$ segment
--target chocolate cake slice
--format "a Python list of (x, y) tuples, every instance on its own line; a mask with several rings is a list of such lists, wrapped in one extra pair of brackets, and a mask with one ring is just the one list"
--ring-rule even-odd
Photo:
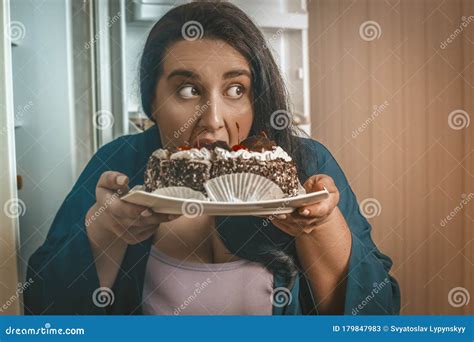
[(168, 150), (162, 149), (156, 150), (149, 159), (144, 178), (145, 190), (151, 192), (159, 188), (173, 186), (183, 186), (191, 188), (198, 191), (204, 191), (203, 184), (210, 179), (211, 161), (212, 152), (205, 148), (195, 148), (179, 147), (181, 148)]
[(295, 163), (292, 159), (284, 150), (263, 133), (246, 139), (239, 144), (229, 147), (226, 142), (218, 141), (195, 148), (190, 146), (183, 146), (171, 149), (159, 149), (154, 152), (149, 159), (144, 178), (145, 190), (151, 192), (159, 188), (174, 186), (185, 186), (204, 193), (204, 183), (208, 180), (223, 175), (235, 173), (253, 173), (267, 178), (277, 184), (287, 196), (297, 196), (299, 188), (299, 182)]
[(245, 172), (257, 174), (265, 177), (276, 183), (287, 196), (297, 196), (299, 188), (299, 183), (296, 166), (291, 157), (280, 147), (275, 144), (275, 142), (267, 138), (265, 134), (247, 138), (238, 145), (233, 146), (232, 151), (217, 147), (214, 151), (215, 155), (211, 172), (211, 178), (227, 174)]
[(165, 149), (158, 149), (151, 155), (148, 161), (144, 176), (144, 185), (146, 191), (151, 192), (159, 188), (165, 187), (169, 186), (167, 180), (169, 179), (165, 176), (168, 174), (169, 166), (169, 160), (170, 152)]

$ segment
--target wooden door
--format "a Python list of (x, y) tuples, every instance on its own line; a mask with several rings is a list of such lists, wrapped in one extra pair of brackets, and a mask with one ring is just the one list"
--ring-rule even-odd
[(373, 227), (373, 236), (378, 246), (394, 260), (393, 273), (400, 283), (402, 294), (402, 314), (474, 314), (474, 271), (474, 121), (473, 87), (474, 83), (474, 0), (313, 0), (309, 2), (310, 22), (310, 58), (313, 137), (326, 145), (342, 166), (360, 202), (364, 200), (378, 209), (377, 215), (369, 219)]

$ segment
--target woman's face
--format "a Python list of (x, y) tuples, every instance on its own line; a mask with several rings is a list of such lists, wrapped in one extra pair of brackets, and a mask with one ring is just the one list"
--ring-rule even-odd
[(168, 48), (164, 58), (163, 72), (158, 82), (153, 104), (153, 116), (159, 128), (163, 145), (167, 147), (172, 146), (178, 146), (188, 143), (192, 145), (200, 145), (218, 140), (226, 141), (230, 146), (236, 144), (248, 136), (253, 120), (251, 77), (250, 69), (247, 60), (228, 44), (218, 40), (203, 39), (194, 41), (179, 41)]

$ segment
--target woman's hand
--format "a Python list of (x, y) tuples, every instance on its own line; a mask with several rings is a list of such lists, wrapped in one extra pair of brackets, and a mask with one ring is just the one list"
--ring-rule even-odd
[(86, 227), (94, 225), (96, 229), (107, 230), (128, 244), (135, 244), (144, 241), (154, 234), (160, 223), (176, 219), (176, 215), (158, 214), (145, 207), (125, 202), (120, 199), (121, 196), (126, 194), (129, 190), (128, 183), (128, 177), (122, 173), (111, 171), (107, 171), (102, 174), (96, 186), (96, 203), (89, 210), (86, 216)]
[(334, 209), (336, 208), (339, 201), (339, 192), (332, 178), (323, 174), (311, 176), (303, 185), (307, 193), (316, 192), (326, 188), (329, 193), (329, 197), (317, 203), (312, 204), (299, 208), (290, 214), (277, 214), (271, 218), (270, 218), (273, 224), (288, 234), (296, 237), (304, 233), (308, 234), (310, 233), (323, 223), (331, 219), (335, 213)]

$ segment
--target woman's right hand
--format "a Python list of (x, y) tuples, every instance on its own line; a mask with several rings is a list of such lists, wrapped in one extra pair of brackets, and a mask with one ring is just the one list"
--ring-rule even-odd
[(122, 173), (111, 171), (106, 171), (101, 176), (96, 187), (96, 203), (89, 210), (86, 216), (86, 226), (94, 226), (95, 229), (107, 230), (128, 244), (136, 244), (149, 238), (154, 234), (160, 223), (170, 221), (175, 219), (179, 216), (174, 215), (162, 214), (156, 213), (146, 207), (125, 202), (119, 198), (124, 195), (129, 191), (128, 182), (128, 177)]

